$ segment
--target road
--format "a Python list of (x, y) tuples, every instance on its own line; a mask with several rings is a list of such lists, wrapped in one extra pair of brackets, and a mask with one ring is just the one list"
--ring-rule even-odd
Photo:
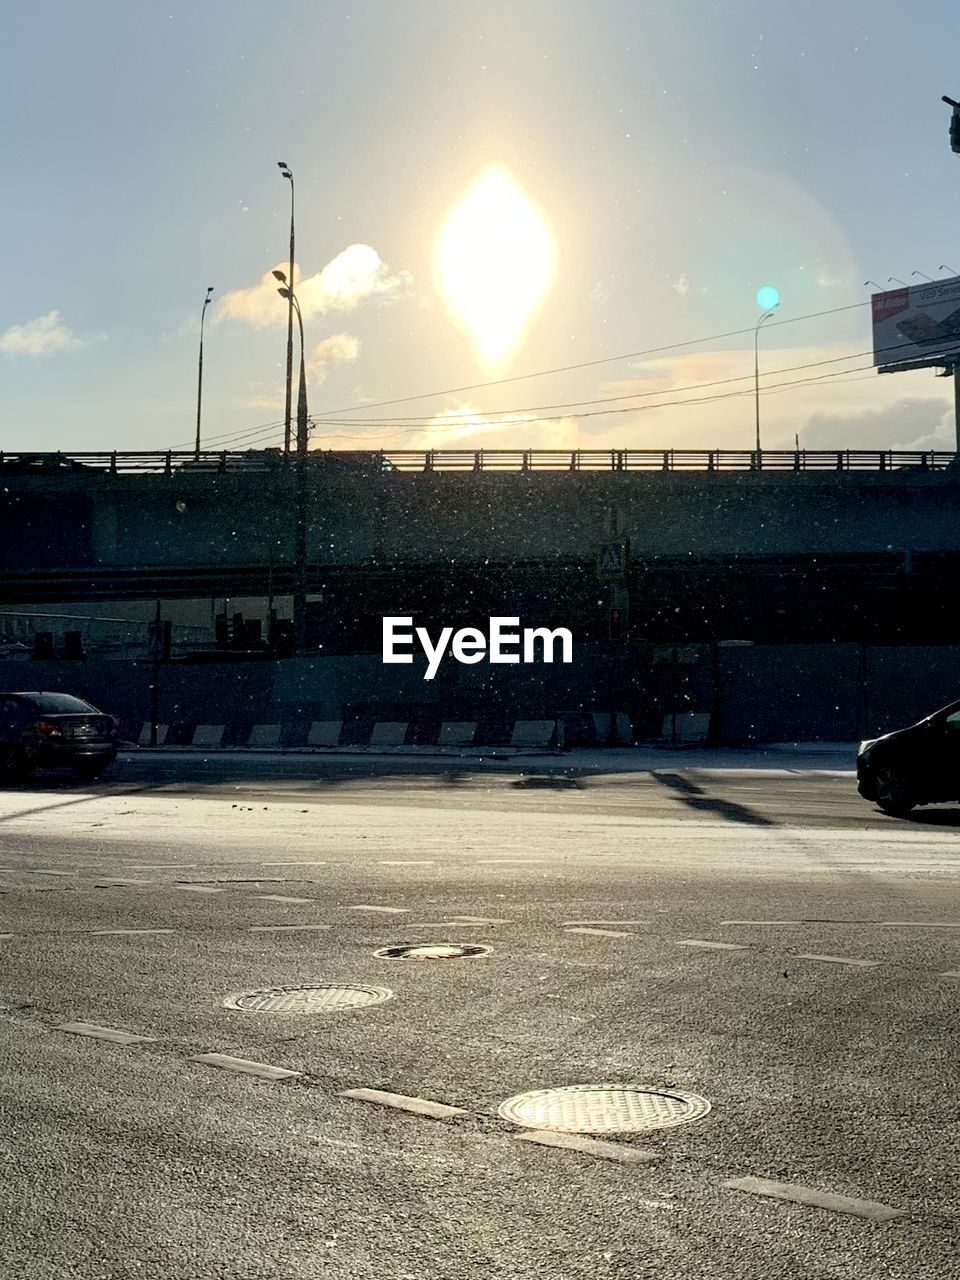
[[(460, 1280), (766, 1280), (940, 1278), (958, 1273), (960, 1120), (960, 809), (930, 810), (907, 822), (885, 818), (860, 799), (842, 762), (774, 752), (755, 757), (693, 751), (487, 760), (129, 754), (95, 786), (51, 775), (0, 793), (0, 1274), (18, 1279), (136, 1277), (142, 1280)], [(497, 1107), (519, 1093), (583, 1084), (635, 1085), (707, 1099), (710, 1112), (673, 1128), (601, 1136), (589, 1151), (525, 1141)], [(337, 1012), (252, 1012), (224, 1006), (231, 994), (323, 983), (391, 992), (389, 999)], [(373, 955), (384, 946), (426, 943), (476, 944), (490, 949), (474, 959), (393, 960)], [(343, 1093), (360, 1088), (462, 1109), (434, 1116)], [(248, 1074), (243, 1061), (299, 1073), (279, 1080)], [(118, 1044), (96, 1028), (142, 1038)], [(774, 1199), (753, 1182), (785, 1184)]]

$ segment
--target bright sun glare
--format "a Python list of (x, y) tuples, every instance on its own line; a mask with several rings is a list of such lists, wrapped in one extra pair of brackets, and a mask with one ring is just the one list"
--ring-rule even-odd
[(468, 329), (486, 363), (492, 366), (502, 362), (517, 342), (549, 283), (553, 269), (553, 239), (547, 224), (506, 173), (494, 167), (480, 174), (448, 214), (438, 236), (435, 261), (439, 288), (455, 318)]

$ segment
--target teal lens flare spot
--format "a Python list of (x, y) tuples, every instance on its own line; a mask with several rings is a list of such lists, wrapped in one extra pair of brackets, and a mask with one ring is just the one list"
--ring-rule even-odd
[(775, 287), (769, 286), (763, 286), (757, 291), (756, 298), (757, 305), (764, 311), (769, 310), (778, 306), (780, 301), (780, 296), (778, 291)]

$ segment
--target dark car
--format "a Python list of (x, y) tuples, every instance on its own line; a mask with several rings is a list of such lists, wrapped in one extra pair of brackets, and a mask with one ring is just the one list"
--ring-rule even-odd
[(0, 692), (0, 775), (14, 779), (25, 779), (38, 767), (70, 767), (86, 778), (96, 778), (116, 759), (118, 745), (117, 722), (80, 698), (60, 692)]
[(912, 726), (860, 743), (857, 761), (858, 790), (863, 797), (874, 802), (884, 811), (895, 816), (903, 816), (918, 805), (960, 800), (960, 701), (952, 703)]

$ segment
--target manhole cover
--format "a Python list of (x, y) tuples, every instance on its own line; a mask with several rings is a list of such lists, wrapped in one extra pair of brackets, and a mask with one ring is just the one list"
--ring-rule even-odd
[(488, 954), (492, 948), (480, 945), (462, 944), (422, 944), (418, 945), (402, 945), (383, 948), (373, 953), (379, 958), (423, 960), (437, 960), (474, 957)]
[(599, 1085), (579, 1085), (535, 1091), (514, 1096), (500, 1105), (497, 1112), (502, 1118), (524, 1127), (576, 1133), (634, 1133), (672, 1127), (703, 1118), (710, 1110), (710, 1104), (706, 1099), (674, 1089), (661, 1089), (630, 1085), (603, 1084)]
[(384, 988), (369, 986), (348, 986), (330, 983), (323, 983), (312, 986), (280, 988), (233, 993), (224, 998), (224, 1006), (245, 1011), (280, 1013), (321, 1013), (361, 1007), (382, 1003), (392, 998), (393, 992)]

